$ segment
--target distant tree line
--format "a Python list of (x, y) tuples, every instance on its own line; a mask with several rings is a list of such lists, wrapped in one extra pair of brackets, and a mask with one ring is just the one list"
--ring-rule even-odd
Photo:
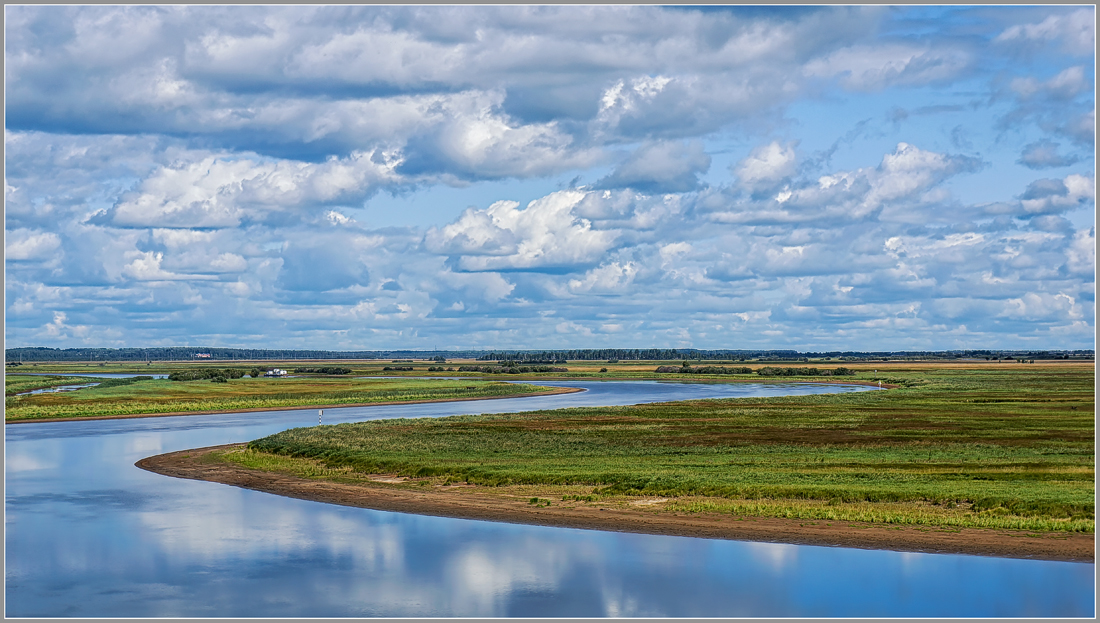
[(584, 349), (541, 351), (491, 351), (477, 358), (479, 360), (513, 361), (527, 363), (563, 363), (568, 360), (580, 361), (609, 360), (650, 360), (690, 359), (694, 360), (724, 358), (756, 358), (760, 356), (783, 357), (797, 357), (797, 351), (752, 351), (673, 349), (626, 349), (608, 348), (606, 349)]
[(190, 361), (201, 355), (210, 354), (209, 360), (273, 360), (282, 361), (299, 359), (312, 360), (328, 360), (351, 359), (359, 360), (426, 359), (437, 361), (448, 358), (461, 358), (474, 359), (487, 352), (483, 350), (458, 350), (452, 351), (430, 350), (423, 351), (411, 350), (344, 351), (318, 350), (222, 348), (205, 346), (184, 347), (121, 348), (74, 348), (22, 347), (5, 349), (6, 361), (34, 361), (38, 362), (61, 361), (139, 362), (150, 361)]
[(848, 361), (884, 360), (973, 359), (996, 360), (1020, 359), (1051, 360), (1095, 360), (1095, 350), (1027, 350), (885, 351), (864, 352), (854, 351), (801, 352), (794, 350), (777, 350), (625, 349), (612, 348), (598, 349), (494, 351), (479, 350), (427, 351), (403, 350), (351, 351), (270, 349), (250, 349), (187, 346), (181, 347), (129, 348), (75, 348), (21, 347), (5, 349), (6, 362), (97, 361), (101, 362), (192, 361), (199, 355), (209, 355), (208, 360), (338, 360), (342, 359), (410, 361), (416, 359), (441, 363), (457, 358), (504, 362), (509, 361), (528, 364), (561, 364), (568, 360), (583, 361), (607, 360), (638, 361), (699, 360), (758, 361), (803, 361), (826, 358)]

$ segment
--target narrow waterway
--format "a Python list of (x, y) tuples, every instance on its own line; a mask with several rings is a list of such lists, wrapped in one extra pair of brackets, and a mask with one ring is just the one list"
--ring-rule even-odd
[[(6, 616), (87, 617), (606, 616), (745, 617), (768, 616), (1044, 616), (1094, 616), (1094, 564), (1085, 564), (767, 544), (590, 531), (419, 516), (326, 505), (209, 483), (163, 477), (133, 467), (140, 458), (175, 450), (249, 440), (291, 427), (316, 425), (316, 410), (6, 425)], [(361, 408), (325, 408), (325, 423), (396, 417), (420, 417), (737, 396), (784, 395), (867, 390), (857, 386), (578, 381), (542, 384), (587, 388), (584, 393), (502, 400)]]

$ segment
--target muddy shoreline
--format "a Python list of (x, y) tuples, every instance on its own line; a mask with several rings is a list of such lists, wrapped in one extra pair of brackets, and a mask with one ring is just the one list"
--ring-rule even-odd
[(857, 522), (739, 517), (727, 515), (646, 510), (644, 506), (625, 508), (596, 504), (556, 502), (550, 506), (533, 506), (524, 498), (482, 494), (469, 485), (435, 486), (426, 491), (387, 486), (381, 477), (375, 485), (334, 483), (248, 469), (233, 464), (205, 459), (212, 452), (244, 445), (230, 444), (175, 452), (141, 459), (135, 466), (152, 472), (179, 478), (210, 481), (295, 498), (354, 507), (446, 517), (597, 530), (762, 542), (914, 552), (956, 554), (1093, 563), (1095, 558), (1095, 534), (1073, 533), (1035, 533), (1019, 530), (938, 528)]
[(331, 409), (353, 407), (392, 406), (397, 405), (506, 399), (565, 394), (587, 391), (581, 388), (556, 388), (548, 391), (509, 395), (461, 398), (450, 398), (362, 403), (331, 404), (272, 407), (258, 407), (237, 409), (131, 414), (103, 416), (46, 418), (26, 418), (14, 420), (6, 420), (5, 424), (96, 420), (130, 419), (139, 418), (221, 414), (320, 409)]

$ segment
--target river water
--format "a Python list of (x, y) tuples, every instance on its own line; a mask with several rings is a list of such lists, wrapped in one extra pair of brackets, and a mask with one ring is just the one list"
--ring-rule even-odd
[[(292, 427), (317, 425), (315, 410), (6, 425), (6, 541), (5, 614), (10, 617), (72, 617), (623, 616), (723, 617), (896, 616), (1063, 616), (1092, 617), (1095, 610), (1094, 565), (653, 536), (440, 518), (326, 505), (209, 483), (164, 477), (135, 468), (134, 462), (147, 456), (182, 449), (249, 440)], [(588, 388), (584, 393), (519, 399), (360, 408), (325, 408), (325, 423), (396, 417), (419, 417), (736, 396), (782, 395), (866, 390), (857, 386), (586, 382), (541, 383)]]

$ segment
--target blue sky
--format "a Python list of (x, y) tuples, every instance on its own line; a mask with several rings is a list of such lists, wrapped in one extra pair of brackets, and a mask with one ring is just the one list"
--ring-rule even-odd
[(7, 6), (6, 10), (5, 334), (8, 346), (101, 347), (183, 345), (324, 349), (665, 347), (908, 350), (972, 348), (1095, 348), (1095, 10), (1090, 6), (668, 8), (656, 7), (69, 7)]

